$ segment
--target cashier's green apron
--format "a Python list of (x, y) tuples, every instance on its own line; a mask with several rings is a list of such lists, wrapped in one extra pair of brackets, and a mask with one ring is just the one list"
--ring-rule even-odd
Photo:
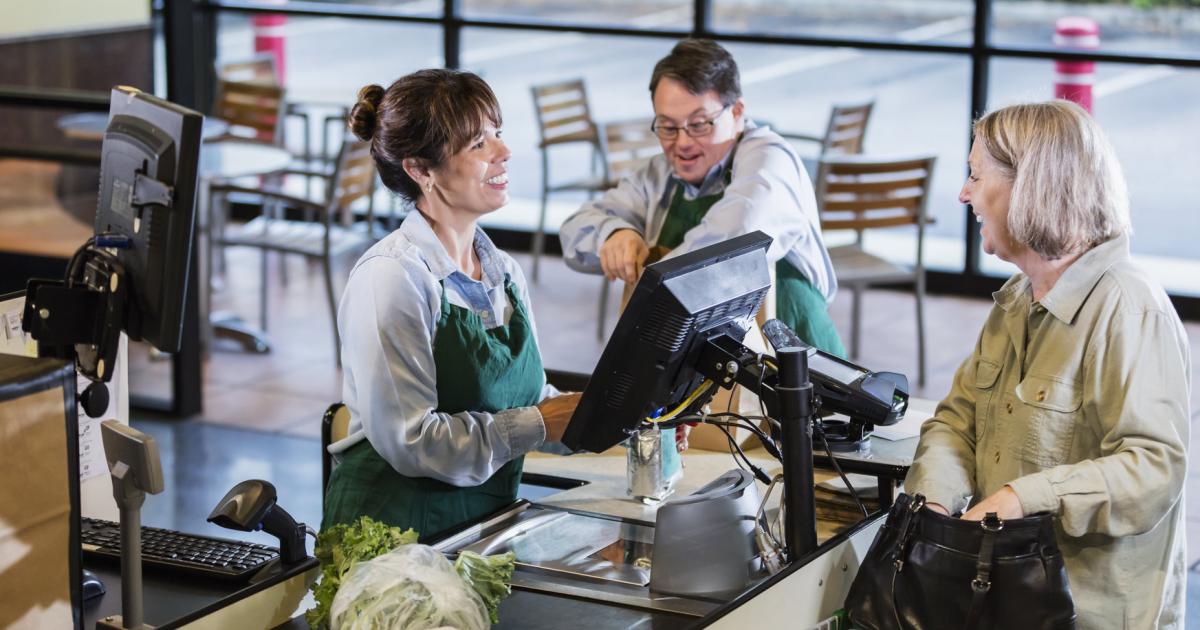
[[(806, 342), (822, 350), (842, 357), (846, 357), (846, 352), (828, 312), (828, 305), (824, 297), (803, 274), (785, 259), (780, 259), (776, 265), (775, 291), (776, 295), (776, 317), (789, 326)], [(723, 197), (724, 191), (709, 195), (703, 195), (690, 200), (684, 197), (684, 185), (676, 184), (668, 212), (656, 243), (657, 254), (653, 253), (650, 262), (678, 246), (683, 240), (685, 233), (699, 224), (711, 207)], [(732, 176), (732, 167), (725, 172), (726, 186), (730, 183)]]
[[(323, 526), (352, 522), (363, 514), (395, 526), (415, 529), (424, 540), (509, 505), (516, 499), (524, 456), (509, 461), (480, 486), (460, 487), (429, 478), (412, 478), (400, 474), (380, 456), (366, 439), (346, 450), (330, 477)], [(544, 376), (543, 367), (526, 310), (509, 281), (504, 288), (514, 311), (507, 325), (486, 329), (479, 315), (469, 309), (448, 303), (443, 282), (440, 318), (432, 347), (437, 376), (438, 412), (449, 413), (476, 411), (493, 413), (507, 409), (532, 406), (539, 402)]]

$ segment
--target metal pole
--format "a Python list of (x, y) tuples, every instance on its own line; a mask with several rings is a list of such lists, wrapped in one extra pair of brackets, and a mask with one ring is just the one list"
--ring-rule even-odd
[(784, 483), (785, 534), (787, 546), (787, 562), (794, 562), (817, 548), (814, 490), (813, 483), (812, 426), (813, 413), (812, 402), (812, 385), (809, 379), (806, 350), (798, 348), (784, 348), (777, 351), (776, 357), (779, 363), (779, 385), (775, 388), (779, 396)]

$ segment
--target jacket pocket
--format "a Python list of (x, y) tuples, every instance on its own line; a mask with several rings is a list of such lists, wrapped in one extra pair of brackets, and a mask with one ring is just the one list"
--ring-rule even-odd
[(980, 357), (976, 362), (975, 383), (975, 431), (976, 447), (977, 449), (984, 438), (987, 427), (990, 423), (983, 420), (991, 417), (988, 411), (994, 394), (995, 386), (1001, 371), (1001, 364)]
[(1042, 467), (1056, 466), (1066, 462), (1072, 447), (1082, 401), (1081, 389), (1078, 383), (1047, 375), (1029, 374), (1016, 388), (1015, 393), (1026, 419), (1025, 438), (1019, 442), (1020, 450), (1017, 454), (1024, 460)]

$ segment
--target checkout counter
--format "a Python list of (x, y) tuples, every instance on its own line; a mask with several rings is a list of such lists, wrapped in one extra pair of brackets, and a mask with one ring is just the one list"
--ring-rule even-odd
[[(674, 597), (654, 595), (629, 572), (649, 561), (657, 506), (645, 504), (626, 495), (626, 449), (620, 446), (598, 454), (582, 454), (566, 457), (530, 453), (525, 460), (525, 474), (574, 480), (573, 487), (525, 501), (434, 545), (447, 552), (476, 545), (503, 531), (524, 520), (548, 522), (515, 534), (533, 539), (541, 529), (545, 540), (525, 545), (572, 555), (576, 576), (557, 568), (518, 565), (513, 578), (513, 594), (500, 605), (497, 628), (630, 627), (675, 628), (704, 626), (718, 628), (816, 628), (829, 619), (842, 605), (860, 562), (885, 518), (891, 490), (903, 479), (916, 448), (917, 437), (889, 440), (874, 437), (870, 451), (835, 454), (844, 472), (878, 477), (882, 509), (854, 524), (834, 523), (818, 518), (818, 549), (774, 575), (760, 579), (739, 594), (725, 598)], [(730, 453), (690, 450), (683, 455), (684, 473), (671, 498), (685, 497), (736, 466)], [(934, 402), (911, 399), (906, 425), (915, 427), (932, 414)], [(772, 475), (780, 464), (760, 450), (750, 450), (749, 458)], [(831, 470), (818, 470), (814, 480), (841, 487), (842, 482)], [(818, 452), (815, 459), (819, 465), (828, 464), (828, 457)]]

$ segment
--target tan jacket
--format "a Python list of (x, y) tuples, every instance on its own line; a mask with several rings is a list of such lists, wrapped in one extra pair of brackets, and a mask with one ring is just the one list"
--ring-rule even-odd
[(1034, 303), (1028, 278), (1019, 273), (994, 294), (995, 303), (972, 355), (959, 367), (951, 391), (925, 426), (905, 487), (956, 512), (1008, 485), (1015, 491), (1026, 513), (1053, 513), (1079, 617), (1079, 628), (1183, 628), (1186, 579), (1184, 483), (1188, 473), (1190, 348), (1181, 323), (1162, 288), (1129, 260), (1128, 238), (1122, 236), (1091, 249), (1070, 266), (1040, 303)]

